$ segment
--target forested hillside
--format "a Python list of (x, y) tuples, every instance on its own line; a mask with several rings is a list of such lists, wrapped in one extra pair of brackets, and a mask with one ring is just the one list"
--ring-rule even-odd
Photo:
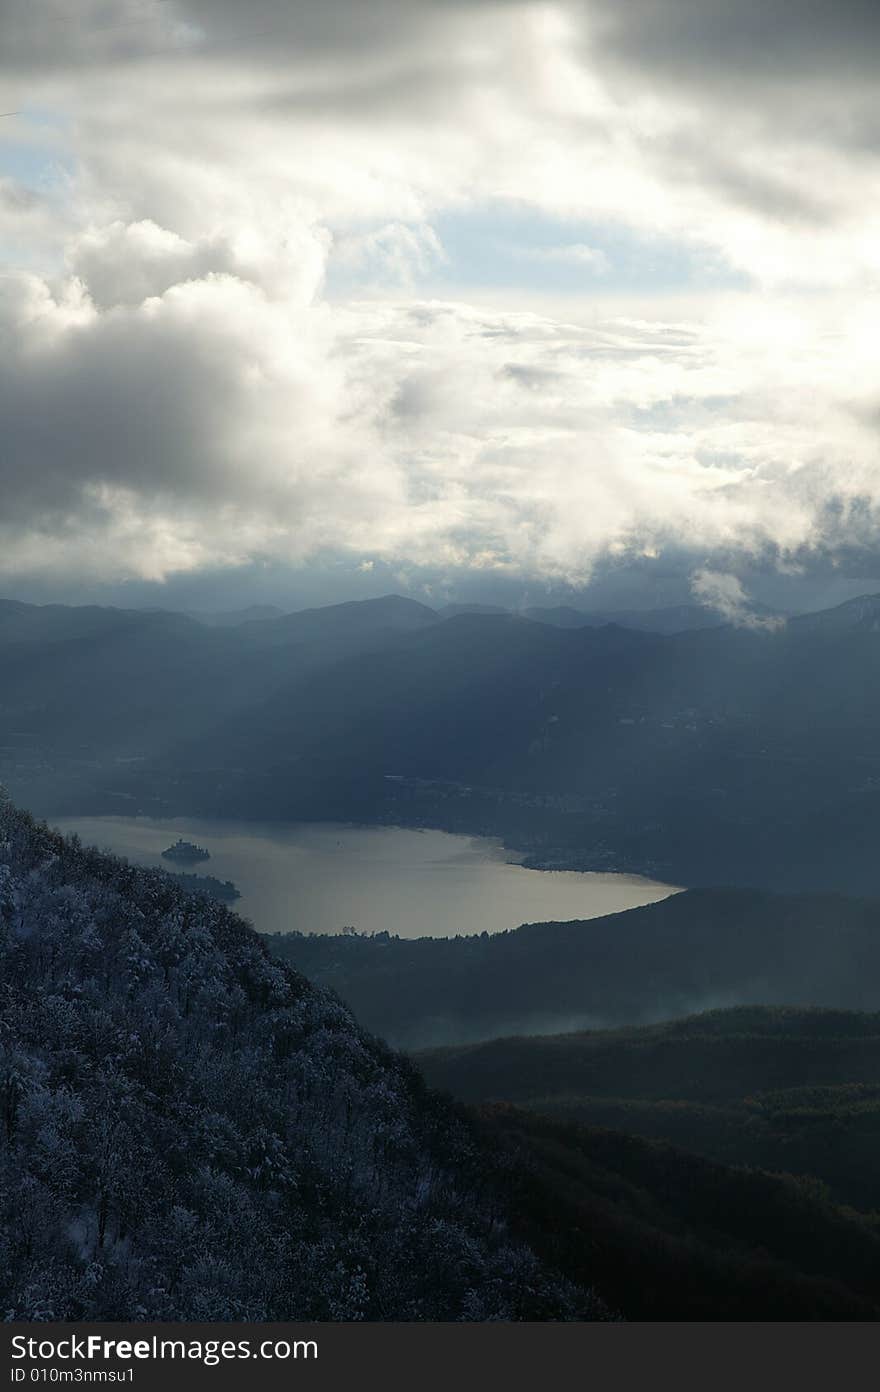
[[(339, 1001), (270, 956), (262, 940), (221, 904), (186, 893), (161, 871), (145, 871), (64, 840), (0, 803), (0, 1308), (9, 1319), (422, 1319), (445, 1320), (607, 1318), (609, 1309), (637, 1319), (875, 1319), (880, 1311), (880, 1241), (873, 1220), (836, 1206), (818, 1184), (724, 1166), (617, 1132), (572, 1126), (503, 1108), (479, 1115), (428, 1090), (415, 1068), (362, 1031)], [(692, 1087), (721, 1088), (734, 1108), (755, 1051), (714, 1050), (708, 1027), (699, 1053), (681, 1055)], [(631, 1053), (608, 1068), (607, 1091), (650, 1090)], [(498, 1092), (478, 1053), (462, 1056), (472, 1097)], [(554, 1074), (540, 1065), (536, 1079), (514, 1047), (511, 1072), (522, 1092)], [(459, 1055), (426, 1060), (432, 1077), (455, 1088)], [(868, 1025), (849, 1040), (850, 1059), (873, 1044)], [(659, 1048), (669, 1076), (676, 1077), (675, 1051)], [(771, 1047), (772, 1083), (785, 1084)], [(658, 1063), (654, 1091), (670, 1085)]]
[(187, 894), (161, 872), (144, 871), (64, 841), (2, 801), (0, 810), (0, 1306), (5, 1318), (22, 1320), (535, 1319), (602, 1316), (602, 1302), (551, 1273), (513, 1233), (491, 1155), (462, 1114), (427, 1092), (413, 1068), (360, 1030), (342, 1005), (269, 956), (259, 937), (219, 903)]
[(574, 1279), (594, 1266), (601, 1268), (607, 1297), (635, 1320), (877, 1320), (880, 1316), (880, 1235), (876, 1216), (835, 1204), (818, 1181), (719, 1164), (669, 1145), (610, 1130), (572, 1124), (501, 1105), (482, 1110), (481, 1117), (487, 1136), (508, 1150), (510, 1197), (530, 1238)]
[(880, 1010), (880, 902), (833, 895), (781, 895), (740, 890), (696, 890), (625, 912), (585, 921), (530, 924), (493, 936), (472, 931), (461, 937), (404, 939), (386, 934), (328, 936), (289, 934), (269, 937), (272, 952), (343, 996), (366, 1026), (403, 1048), (483, 1040), (506, 1034), (547, 1034), (606, 1025), (648, 1023), (728, 1004), (818, 1005), (863, 1010)]
[(425, 1052), (417, 1058), (429, 1081), (470, 1102), (506, 1101), (550, 1116), (662, 1140), (722, 1162), (791, 1173), (821, 1181), (837, 1201), (880, 1213), (880, 1015), (828, 1010), (750, 1007), (713, 1012), (653, 1027), (541, 1037), (497, 1039), (483, 1044)]
[(880, 1015), (827, 1010), (742, 1007), (645, 1028), (532, 1038), (512, 1038), (419, 1054), (417, 1060), (429, 1082), (479, 1106), (487, 1132), (510, 1148), (518, 1211), (545, 1254), (576, 1280), (586, 1261), (601, 1267), (606, 1295), (636, 1319), (877, 1319), (880, 1303)]

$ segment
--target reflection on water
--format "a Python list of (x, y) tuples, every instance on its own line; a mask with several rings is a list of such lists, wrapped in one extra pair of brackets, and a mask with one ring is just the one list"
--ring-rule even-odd
[(347, 924), (362, 932), (387, 931), (404, 937), (439, 936), (499, 931), (528, 922), (596, 917), (660, 900), (677, 891), (671, 887), (636, 876), (529, 870), (506, 861), (500, 842), (433, 831), (320, 823), (262, 824), (180, 819), (161, 821), (144, 818), (65, 818), (56, 824), (65, 832), (76, 832), (85, 844), (109, 849), (139, 864), (171, 868), (159, 853), (180, 835), (208, 848), (211, 861), (185, 868), (235, 882), (242, 896), (234, 908), (263, 932), (339, 932)]

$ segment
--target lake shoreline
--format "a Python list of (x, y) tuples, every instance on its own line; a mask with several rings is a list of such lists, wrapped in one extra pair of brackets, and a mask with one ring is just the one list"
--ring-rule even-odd
[(553, 865), (529, 866), (520, 848), (506, 845), (503, 839), (422, 826), (327, 821), (245, 822), (224, 819), (129, 817), (117, 815), (54, 818), (59, 829), (144, 866), (167, 868), (160, 854), (178, 834), (210, 848), (212, 875), (239, 888), (236, 910), (262, 933), (311, 932), (331, 936), (351, 929), (361, 933), (389, 932), (407, 938), (456, 936), (509, 930), (529, 921), (587, 919), (652, 903), (679, 892), (679, 886), (606, 868), (571, 870)]

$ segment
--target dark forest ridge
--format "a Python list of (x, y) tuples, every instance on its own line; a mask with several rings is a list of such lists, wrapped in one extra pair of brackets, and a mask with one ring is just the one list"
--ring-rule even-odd
[(871, 1212), (880, 1208), (880, 1014), (787, 1007), (752, 1006), (723, 1010), (650, 1027), (530, 1038), (505, 1038), (474, 1045), (433, 1050), (416, 1056), (430, 1082), (471, 1103), (506, 1102), (569, 1122), (613, 1129), (675, 1144), (718, 1161), (820, 1178), (840, 1201)]
[(79, 848), (19, 813), (0, 796), (0, 962), (4, 986), (0, 1015), (4, 1143), (0, 1150), (0, 1293), (6, 1318), (25, 1320), (513, 1319), (602, 1317), (603, 1305), (541, 1263), (510, 1228), (506, 1184), (470, 1121), (427, 1091), (412, 1067), (362, 1031), (339, 1002), (269, 956), (259, 935), (217, 902), (183, 892), (168, 876)]
[(531, 1240), (550, 1237), (554, 1253), (573, 1278), (599, 1263), (608, 1299), (634, 1320), (728, 1320), (877, 1319), (878, 1241), (875, 1216), (835, 1202), (818, 1178), (725, 1164), (667, 1143), (497, 1104), (479, 1109), (486, 1136), (507, 1146), (514, 1161), (526, 1162), (517, 1190), (517, 1207)]

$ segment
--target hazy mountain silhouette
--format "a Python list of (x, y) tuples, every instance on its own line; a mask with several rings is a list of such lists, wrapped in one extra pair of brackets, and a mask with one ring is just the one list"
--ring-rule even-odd
[(530, 619), (563, 628), (600, 627), (610, 623), (643, 631), (670, 635), (696, 628), (719, 627), (724, 621), (717, 611), (698, 605), (681, 605), (649, 610), (627, 610), (587, 611), (567, 606), (527, 608), (523, 615)]
[[(643, 870), (681, 884), (731, 883), (880, 892), (880, 865), (874, 851), (880, 828), (880, 649), (875, 638), (880, 599), (871, 596), (762, 630), (720, 625), (666, 635), (617, 626), (562, 628), (508, 614), (463, 613), (443, 620), (429, 607), (394, 595), (222, 628), (209, 628), (177, 614), (9, 605), (0, 615), (0, 655), (4, 676), (0, 770), (17, 793), (44, 811), (111, 808), (120, 794), (149, 809), (244, 817), (328, 817), (409, 822), (501, 834), (542, 865)], [(120, 771), (118, 758), (142, 760)]]
[(286, 611), (277, 606), (269, 604), (255, 604), (242, 609), (227, 611), (187, 611), (187, 616), (209, 627), (235, 627), (246, 623), (263, 621), (283, 617)]

